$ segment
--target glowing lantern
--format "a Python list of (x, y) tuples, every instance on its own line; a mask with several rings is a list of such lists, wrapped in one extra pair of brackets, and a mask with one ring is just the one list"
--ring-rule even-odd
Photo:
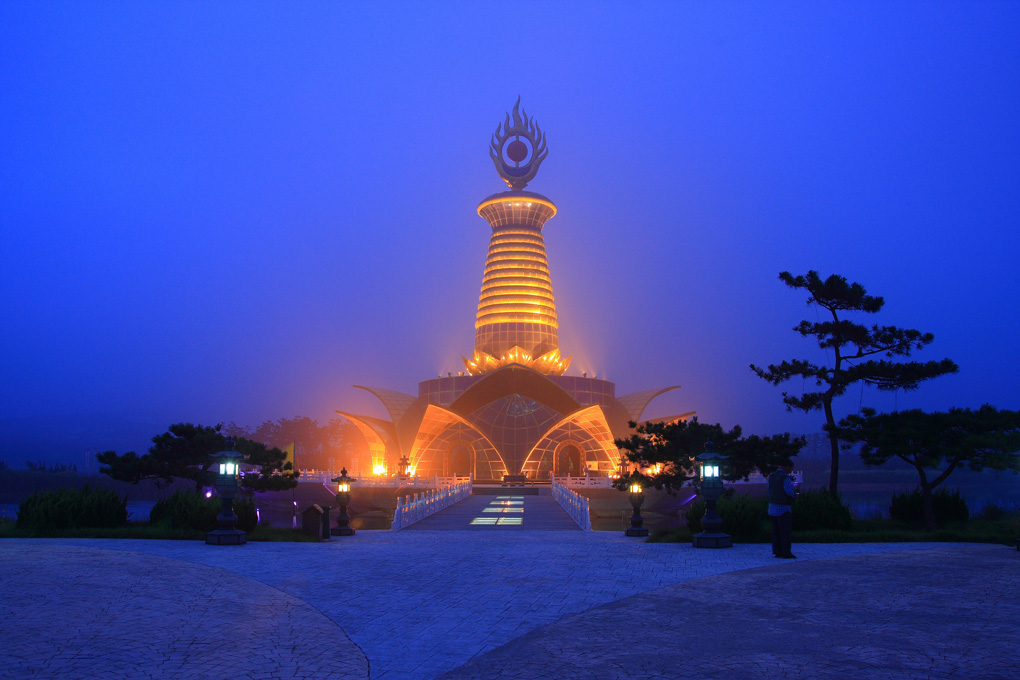
[(349, 536), (355, 534), (355, 530), (349, 526), (350, 518), (347, 509), (351, 499), (351, 484), (353, 480), (349, 478), (345, 467), (343, 467), (339, 476), (330, 480), (337, 484), (337, 490), (336, 499), (339, 506), (339, 510), (337, 518), (337, 525), (331, 529), (330, 534), (334, 536)]
[(644, 500), (643, 485), (637, 481), (633, 481), (630, 485), (630, 499), (633, 509), (631, 520), (631, 526), (625, 530), (625, 536), (638, 537), (649, 536), (649, 530), (643, 526), (643, 518), (640, 513), (640, 508)]
[(240, 545), (246, 543), (246, 532), (236, 529), (237, 517), (233, 510), (232, 505), (238, 487), (239, 463), (243, 455), (233, 450), (234, 441), (227, 439), (226, 444), (226, 449), (213, 457), (218, 464), (219, 473), (217, 478), (216, 487), (222, 501), (222, 512), (217, 516), (218, 529), (208, 533), (206, 537), (207, 544), (216, 545)]
[(713, 442), (707, 442), (705, 446), (705, 452), (694, 459), (701, 463), (699, 493), (705, 501), (705, 514), (702, 520), (702, 532), (694, 536), (692, 540), (694, 547), (705, 548), (721, 548), (732, 547), (732, 537), (722, 531), (722, 519), (716, 511), (716, 503), (723, 490), (720, 464), (725, 462), (729, 457), (715, 453)]

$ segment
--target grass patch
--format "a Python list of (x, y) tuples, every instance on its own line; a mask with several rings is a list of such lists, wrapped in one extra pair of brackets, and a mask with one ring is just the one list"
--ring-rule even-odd
[[(53, 529), (47, 530), (19, 527), (13, 522), (0, 522), (0, 538), (101, 538), (205, 541), (206, 533), (185, 527), (179, 528), (172, 528), (164, 524), (130, 523), (126, 526), (106, 528), (89, 528)], [(248, 534), (248, 540), (254, 542), (309, 542), (315, 540), (297, 530), (264, 526), (260, 526)]]
[[(991, 543), (1013, 546), (1020, 537), (1020, 512), (998, 519), (975, 518), (965, 521), (948, 523), (933, 532), (929, 532), (910, 524), (887, 519), (854, 520), (850, 530), (821, 529), (793, 531), (793, 543), (862, 543), (895, 542), (960, 542)], [(686, 526), (671, 530), (656, 532), (647, 541), (661, 543), (666, 542), (689, 543), (692, 539), (692, 533)], [(734, 539), (736, 543), (771, 543), (770, 533), (763, 533), (750, 538)]]
[(646, 542), (655, 543), (690, 543), (693, 539), (693, 535), (688, 527), (684, 526), (669, 530), (653, 531)]
[(28, 527), (20, 527), (12, 522), (0, 523), (0, 537), (5, 538), (127, 538), (184, 540), (198, 538), (198, 533), (185, 529), (175, 530), (146, 523), (130, 523), (124, 526), (104, 528), (100, 527), (79, 527), (63, 529)]
[(1020, 536), (1020, 521), (1014, 518), (1000, 520), (976, 519), (946, 523), (933, 532), (926, 531), (911, 524), (889, 520), (857, 520), (851, 531), (831, 531), (825, 530), (794, 532), (793, 538), (795, 542), (810, 543), (889, 542), (966, 542), (1014, 545)]
[[(222, 507), (221, 499), (205, 497), (192, 491), (179, 491), (157, 501), (153, 507), (148, 522), (127, 522), (126, 499), (107, 489), (85, 487), (80, 489), (58, 489), (34, 493), (21, 503), (15, 517), (0, 516), (0, 538), (107, 538), (205, 541), (207, 532), (217, 528), (217, 517)], [(256, 526), (257, 517), (252, 497), (240, 496), (232, 504), (238, 517), (237, 527), (248, 532), (248, 541), (277, 542), (306, 542), (314, 539), (297, 530), (271, 527), (267, 525)]]
[(15, 523), (18, 527), (30, 531), (53, 530), (73, 530), (84, 527), (101, 527), (107, 529), (123, 527), (127, 522), (126, 498), (119, 497), (114, 491), (86, 486), (80, 489), (63, 488), (34, 493), (20, 504)]

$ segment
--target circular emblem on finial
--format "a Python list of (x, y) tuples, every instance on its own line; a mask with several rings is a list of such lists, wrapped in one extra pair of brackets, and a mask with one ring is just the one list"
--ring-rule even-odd
[(535, 121), (527, 116), (525, 112), (519, 111), (520, 97), (518, 97), (511, 113), (507, 114), (504, 122), (498, 126), (490, 141), (490, 155), (500, 176), (512, 190), (521, 191), (535, 176), (539, 166), (548, 153), (544, 135)]

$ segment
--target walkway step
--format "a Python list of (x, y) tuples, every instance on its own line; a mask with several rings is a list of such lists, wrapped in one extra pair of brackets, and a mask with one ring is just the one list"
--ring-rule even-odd
[(435, 514), (412, 525), (404, 530), (489, 530), (512, 531), (547, 530), (578, 531), (579, 527), (551, 496), (537, 496), (509, 492), (498, 495), (473, 495)]
[[(476, 495), (541, 495), (542, 487), (532, 486), (506, 486), (498, 485), (486, 486), (474, 485), (472, 493)], [(546, 496), (551, 492), (548, 486), (544, 488)]]

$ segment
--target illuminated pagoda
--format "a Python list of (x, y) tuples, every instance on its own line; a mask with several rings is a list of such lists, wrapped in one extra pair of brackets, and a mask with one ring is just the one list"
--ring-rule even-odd
[[(394, 472), (403, 456), (418, 475), (473, 475), (477, 481), (500, 480), (507, 474), (523, 474), (536, 481), (548, 480), (550, 475), (613, 474), (619, 470), (620, 454), (613, 440), (633, 433), (627, 421), (639, 421), (650, 400), (679, 386), (654, 389), (616, 397), (614, 383), (593, 377), (564, 375), (571, 359), (560, 355), (555, 302), (542, 229), (558, 210), (548, 197), (524, 190), (548, 154), (545, 135), (534, 120), (519, 110), (520, 98), (492, 136), (489, 152), (498, 173), (510, 189), (485, 198), (476, 209), (492, 230), (475, 324), (475, 343), (472, 355), (464, 358), (465, 371), (419, 382), (417, 396), (379, 388), (355, 386), (373, 393), (387, 409), (391, 421), (336, 411), (356, 425), (367, 440), (375, 474)], [(688, 417), (690, 413), (663, 420)]]

